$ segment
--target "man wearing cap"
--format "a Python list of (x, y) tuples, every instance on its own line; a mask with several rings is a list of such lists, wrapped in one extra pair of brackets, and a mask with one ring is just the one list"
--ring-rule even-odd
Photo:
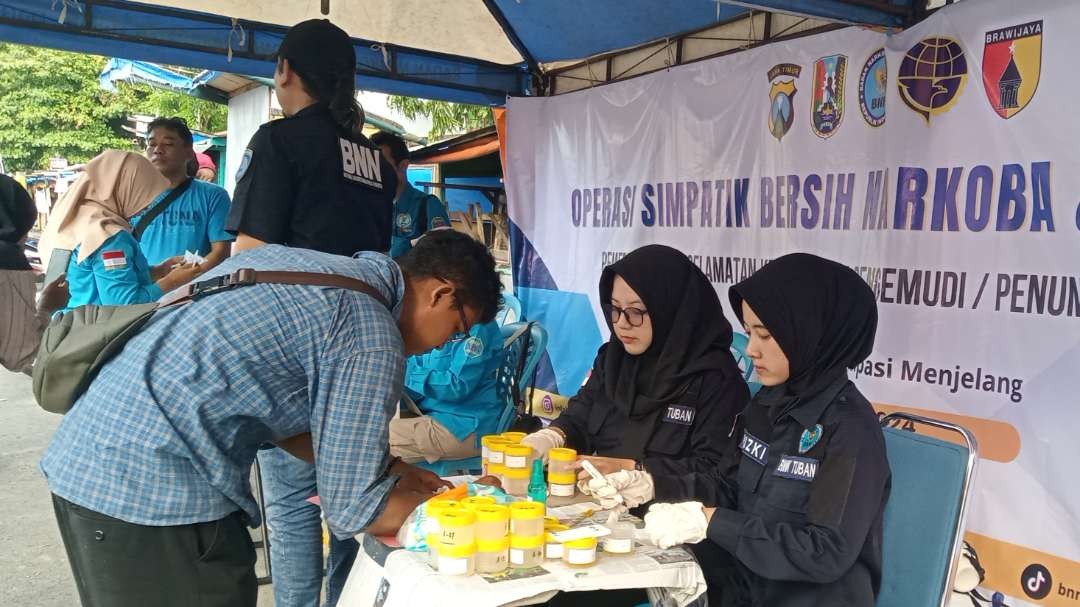
[(398, 184), (395, 195), (393, 227), (390, 256), (396, 258), (411, 249), (415, 241), (429, 231), (451, 227), (446, 205), (437, 197), (420, 191), (409, 183), (406, 177), (410, 160), (408, 148), (402, 138), (391, 133), (381, 131), (373, 135), (372, 142), (380, 148), (384, 158), (391, 162), (397, 172)]
[(188, 161), (195, 157), (192, 134), (183, 118), (156, 118), (148, 127), (147, 157), (170, 183), (170, 189), (161, 194), (150, 206), (132, 218), (131, 224), (139, 241), (140, 249), (151, 265), (158, 265), (175, 257), (178, 263), (187, 251), (206, 259), (199, 267), (205, 272), (229, 257), (233, 235), (225, 231), (225, 221), (229, 212), (230, 202), (227, 191), (214, 184), (189, 177), (187, 170)]
[[(362, 251), (389, 251), (392, 208), (397, 182), (394, 169), (362, 132), (365, 115), (355, 99), (356, 57), (350, 36), (326, 20), (313, 19), (299, 23), (289, 30), (276, 53), (275, 91), (285, 117), (262, 125), (249, 142), (236, 176), (236, 190), (227, 228), (237, 235), (235, 252), (275, 243), (345, 256)], [(274, 577), (275, 606), (280, 607), (318, 606), (323, 574), (323, 551), (320, 509), (306, 500), (316, 493), (316, 468), (279, 448), (263, 450), (258, 456), (263, 476)], [(356, 541), (332, 539), (327, 571), (327, 605), (334, 605), (358, 549)]]

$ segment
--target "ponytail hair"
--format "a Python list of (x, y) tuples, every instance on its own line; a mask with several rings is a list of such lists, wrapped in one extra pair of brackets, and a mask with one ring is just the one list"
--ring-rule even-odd
[(366, 117), (362, 108), (356, 99), (355, 74), (351, 71), (335, 74), (324, 72), (307, 73), (296, 69), (290, 62), (290, 66), (299, 76), (307, 93), (318, 101), (327, 103), (332, 116), (341, 129), (356, 137), (361, 136)]

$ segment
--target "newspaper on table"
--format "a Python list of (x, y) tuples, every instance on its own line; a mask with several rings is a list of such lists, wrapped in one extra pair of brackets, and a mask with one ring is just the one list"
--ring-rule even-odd
[[(392, 607), (418, 605), (467, 605), (471, 607), (536, 604), (547, 600), (557, 592), (633, 588), (648, 588), (654, 604), (684, 607), (704, 593), (706, 585), (702, 571), (691, 554), (681, 546), (664, 550), (650, 544), (639, 528), (635, 538), (635, 549), (631, 555), (615, 555), (598, 552), (597, 564), (587, 568), (571, 568), (556, 560), (544, 560), (540, 566), (528, 569), (509, 569), (499, 574), (464, 576), (441, 575), (430, 565), (426, 554), (399, 549), (383, 555), (370, 555), (371, 538), (358, 537), (365, 549), (360, 552), (338, 604), (342, 607)], [(587, 519), (602, 524), (608, 517), (596, 504), (584, 503), (550, 509), (549, 513), (562, 519), (578, 520), (588, 510), (598, 511)], [(624, 514), (621, 518), (641, 525), (641, 519)]]

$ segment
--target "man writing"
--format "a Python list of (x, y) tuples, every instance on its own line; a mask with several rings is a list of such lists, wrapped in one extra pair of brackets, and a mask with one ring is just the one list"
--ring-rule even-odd
[[(189, 251), (206, 259), (199, 266), (205, 271), (227, 259), (234, 236), (225, 231), (225, 222), (229, 212), (230, 202), (228, 194), (223, 188), (206, 181), (191, 178), (188, 173), (188, 162), (195, 158), (192, 133), (181, 118), (159, 118), (149, 123), (147, 157), (170, 183), (170, 189), (165, 192), (144, 211), (132, 218), (131, 224), (134, 230), (143, 232), (139, 238), (140, 248), (150, 264), (156, 266), (170, 259), (180, 257)], [(164, 210), (156, 210), (164, 204)], [(181, 193), (173, 195), (179, 188)]]
[(259, 514), (247, 479), (259, 447), (270, 440), (315, 464), (324, 514), (334, 535), (343, 539), (362, 531), (381, 535), (395, 531), (410, 511), (438, 486), (438, 478), (402, 463), (391, 464), (387, 428), (400, 396), (405, 356), (426, 351), (494, 316), (501, 290), (492, 258), (483, 245), (453, 231), (427, 238), (398, 264), (381, 255), (366, 252), (352, 258), (271, 244), (238, 254), (210, 273), (221, 275), (243, 268), (331, 273), (362, 280), (381, 293), (389, 308), (367, 294), (340, 288), (270, 284), (241, 287), (159, 313), (103, 369), (62, 422), (41, 463), (83, 604), (116, 606), (256, 606), (255, 555), (245, 525), (259, 525)]

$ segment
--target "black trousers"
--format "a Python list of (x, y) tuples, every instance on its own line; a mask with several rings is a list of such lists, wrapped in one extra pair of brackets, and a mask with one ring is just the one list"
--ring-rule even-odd
[(256, 557), (250, 536), (239, 511), (217, 521), (171, 526), (147, 526), (130, 523), (92, 511), (53, 495), (54, 510), (83, 607), (256, 607), (257, 586), (254, 568)]

